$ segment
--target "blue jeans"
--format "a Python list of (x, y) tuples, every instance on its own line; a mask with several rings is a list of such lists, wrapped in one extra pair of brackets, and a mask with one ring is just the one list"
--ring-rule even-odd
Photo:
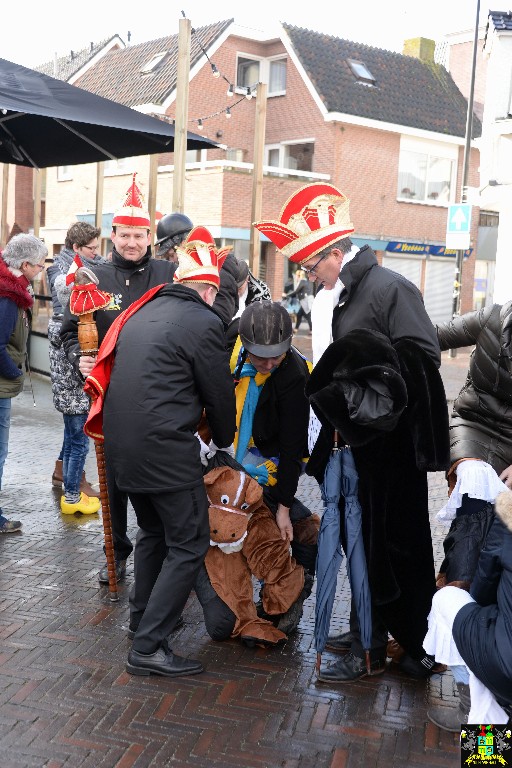
[(464, 665), (453, 665), (450, 667), (452, 672), (454, 680), (461, 683), (468, 684), (469, 682), (469, 673), (468, 668)]
[(0, 398), (0, 490), (2, 486), (2, 481), (3, 469), (8, 452), (8, 446), (10, 422), (11, 410), (11, 398)]
[(82, 475), (84, 469), (86, 457), (89, 449), (89, 439), (83, 430), (85, 422), (87, 418), (87, 413), (75, 415), (63, 414), (64, 424), (63, 470), (64, 491), (68, 494), (79, 494)]

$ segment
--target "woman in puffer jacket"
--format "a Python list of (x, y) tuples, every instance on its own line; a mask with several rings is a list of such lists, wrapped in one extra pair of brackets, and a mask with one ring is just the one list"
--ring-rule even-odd
[(83, 381), (67, 358), (60, 337), (64, 307), (69, 301), (71, 286), (66, 286), (66, 277), (77, 253), (85, 266), (101, 263), (105, 261), (98, 253), (98, 240), (101, 230), (84, 222), (76, 222), (68, 229), (64, 247), (47, 270), (48, 279), (52, 296), (53, 314), (48, 327), (50, 369), (54, 406), (64, 417), (64, 439), (61, 453), (56, 463), (52, 479), (54, 485), (63, 484), (64, 494), (61, 498), (61, 512), (68, 514), (80, 513), (93, 514), (99, 510), (100, 502), (94, 491), (85, 478), (84, 468), (89, 446), (89, 440), (82, 430), (89, 411), (89, 400), (83, 391)]
[(439, 584), (460, 582), (459, 586), (468, 588), (474, 573), (479, 554), (493, 519), (493, 503), (499, 493), (512, 485), (512, 302), (502, 305), (493, 305), (455, 318), (450, 322), (437, 326), (440, 348), (444, 350), (475, 345), (471, 357), (466, 381), (454, 402), (450, 425), (450, 449), (451, 467), (448, 473), (449, 486), (452, 490), (448, 503), (438, 516), (441, 520), (452, 520), (450, 531), (444, 543), (446, 557), (441, 569), (442, 577)]

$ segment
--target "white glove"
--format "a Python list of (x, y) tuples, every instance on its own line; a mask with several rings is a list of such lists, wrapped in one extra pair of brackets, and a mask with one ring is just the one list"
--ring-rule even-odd
[(220, 448), (215, 445), (212, 439), (209, 445), (209, 450), (211, 451), (211, 455), (207, 458), (212, 458), (218, 450), (223, 451), (227, 453), (233, 458), (235, 458), (234, 444), (233, 443), (228, 447)]
[(201, 439), (200, 435), (196, 431), (195, 436), (199, 442), (200, 446), (200, 458), (202, 466), (208, 466), (208, 461), (210, 450), (209, 446)]

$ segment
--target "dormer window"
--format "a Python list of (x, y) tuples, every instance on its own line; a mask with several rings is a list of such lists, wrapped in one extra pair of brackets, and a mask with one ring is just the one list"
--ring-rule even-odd
[(140, 70), (141, 74), (148, 74), (154, 71), (167, 55), (169, 51), (163, 51), (153, 56)]
[(363, 62), (349, 59), (347, 61), (354, 75), (359, 82), (369, 85), (375, 85), (375, 78), (367, 67)]

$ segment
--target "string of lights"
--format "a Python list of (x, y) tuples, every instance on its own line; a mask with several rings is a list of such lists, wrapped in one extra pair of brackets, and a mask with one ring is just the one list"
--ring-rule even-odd
[[(206, 121), (219, 116), (225, 113), (226, 119), (230, 119), (233, 108), (236, 108), (239, 104), (245, 100), (252, 100), (257, 83), (246, 87), (246, 93), (230, 105), (214, 113), (198, 118), (189, 119), (189, 122), (197, 124), (198, 130), (202, 130)], [(233, 83), (220, 71), (215, 63), (211, 60), (198, 35), (195, 29), (191, 27), (191, 32), (194, 36), (196, 41), (211, 67), (212, 75), (215, 79), (222, 78), (228, 85), (226, 95), (229, 99), (233, 97), (235, 90)], [(183, 10), (181, 11), (183, 18), (187, 18)]]

